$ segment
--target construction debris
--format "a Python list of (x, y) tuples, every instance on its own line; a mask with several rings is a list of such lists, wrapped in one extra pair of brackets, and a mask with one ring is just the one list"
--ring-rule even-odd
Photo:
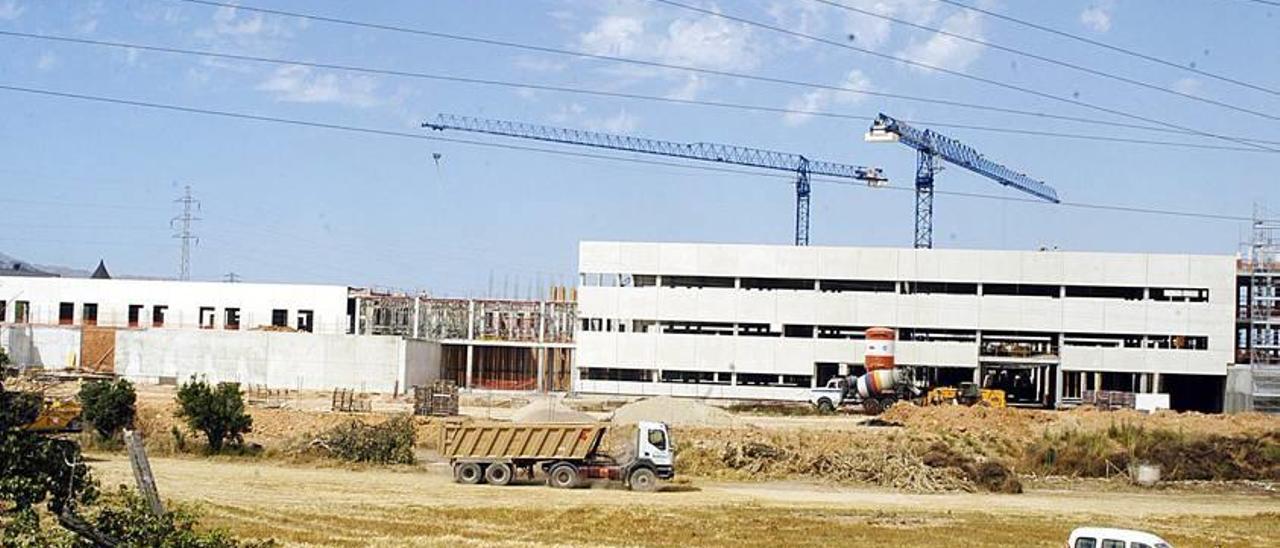
[(457, 416), (459, 407), (459, 394), (457, 385), (451, 380), (436, 380), (429, 386), (414, 386), (414, 414), (421, 416)]
[(357, 412), (372, 412), (372, 403), (368, 394), (358, 393), (353, 389), (334, 388), (332, 396), (331, 410), (335, 412), (344, 412), (348, 413)]

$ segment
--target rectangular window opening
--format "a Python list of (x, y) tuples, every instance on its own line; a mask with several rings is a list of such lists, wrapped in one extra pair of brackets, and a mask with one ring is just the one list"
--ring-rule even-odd
[(74, 303), (66, 302), (61, 302), (59, 305), (59, 310), (58, 325), (72, 325), (74, 322)]
[(136, 328), (140, 326), (140, 319), (144, 306), (142, 305), (132, 304), (128, 306), (127, 326), (131, 328)]
[(213, 329), (216, 322), (215, 307), (199, 307), (198, 311), (199, 327), (202, 329)]
[(94, 303), (85, 303), (82, 307), (82, 324), (88, 326), (96, 326), (98, 322), (98, 304)]
[(1025, 296), (1055, 298), (1061, 297), (1061, 287), (1052, 285), (1026, 284), (983, 283), (982, 290), (984, 295), (999, 296)]
[(735, 279), (731, 277), (693, 276), (663, 276), (661, 282), (662, 287), (673, 288), (733, 288), (735, 285)]
[(14, 323), (28, 323), (30, 320), (30, 306), (29, 301), (17, 300), (19, 301), (15, 301), (15, 306)]
[(229, 330), (239, 330), (240, 326), (240, 308), (226, 308), (224, 311), (224, 329)]
[(938, 282), (912, 281), (903, 283), (903, 294), (941, 294), (964, 295), (977, 295), (977, 283)]
[(880, 292), (893, 293), (897, 291), (896, 281), (846, 280), (821, 280), (819, 283), (819, 290), (825, 292)]
[(272, 309), (271, 325), (277, 327), (286, 327), (288, 323), (288, 309)]
[(1073, 298), (1098, 298), (1117, 299), (1139, 301), (1144, 298), (1144, 289), (1140, 287), (1091, 286), (1066, 286), (1065, 291), (1066, 297)]
[(168, 306), (162, 305), (153, 305), (152, 320), (152, 326), (157, 328), (164, 327)]
[(767, 278), (741, 278), (741, 288), (751, 290), (811, 290), (815, 289), (815, 280), (809, 279)]
[(297, 320), (296, 327), (298, 331), (305, 332), (313, 332), (314, 328), (314, 310), (299, 310), (297, 314)]

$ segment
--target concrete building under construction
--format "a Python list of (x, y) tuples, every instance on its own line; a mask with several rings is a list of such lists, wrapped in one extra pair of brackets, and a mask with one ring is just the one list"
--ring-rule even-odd
[(896, 329), (898, 362), (914, 367), (939, 385), (971, 380), (1005, 389), (1013, 403), (1052, 406), (1078, 401), (1086, 389), (1168, 394), (1175, 409), (1222, 410), (1228, 369), (1235, 357), (1237, 258), (1229, 256), (817, 247), (659, 243), (584, 242), (580, 246), (580, 327), (574, 389), (592, 393), (804, 400), (808, 389), (863, 364), (865, 330), (876, 325)]

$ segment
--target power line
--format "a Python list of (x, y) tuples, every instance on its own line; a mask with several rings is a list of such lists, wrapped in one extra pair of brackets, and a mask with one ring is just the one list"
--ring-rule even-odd
[(1280, 2), (1271, 0), (1244, 0), (1247, 1), (1252, 2), (1260, 4), (1269, 6), (1280, 7)]
[[(322, 69), (460, 83), (528, 89), (585, 95), (762, 112), (857, 120), (867, 122), (874, 120), (874, 116), (715, 101), (690, 99), (587, 89), (521, 82), (463, 77), (361, 66), (225, 53), (141, 44), (0, 30), (0, 36), (35, 39), (78, 44), (111, 47), (234, 60), (309, 67)], [(903, 120), (918, 125), (1048, 137), (1214, 150), (1261, 152), (1276, 152), (1258, 148), (1130, 138), (967, 124), (913, 120)], [(1109, 123), (1091, 119), (1074, 121), (1086, 121), (1092, 124), (1183, 134), (1188, 133), (1153, 126)], [(1280, 142), (1238, 137), (1239, 139), (1257, 143), (1280, 144)]]
[(1056, 59), (1015, 48), (947, 31), (943, 29), (915, 23), (902, 19), (873, 12), (831, 0), (811, 0), (811, 1), (910, 27), (935, 33), (967, 42), (998, 50), (1085, 73), (1156, 91), (1272, 120), (1280, 120), (1279, 116), (1184, 92), (1073, 63)]
[[(709, 165), (699, 165), (567, 150), (563, 150), (435, 136), (423, 134), (252, 114), (82, 94), (0, 84), (0, 90), (169, 111), (332, 130), (402, 138), (550, 154), (554, 155), (673, 167), (684, 169), (745, 175), (776, 180), (790, 185), (794, 183), (792, 175), (781, 175)], [(1074, 208), (1130, 212), (1196, 218), (1253, 222), (1253, 217), (1186, 211), (1079, 202), (1063, 202), (1057, 205)], [(997, 195), (938, 190), (935, 194), (1018, 202), (1031, 202), (1030, 199)], [(857, 188), (868, 188), (851, 182), (815, 177), (817, 181), (848, 184)], [(897, 191), (914, 192), (914, 188), (889, 186), (879, 188)]]
[[(1202, 76), (1274, 95), (1280, 95), (1280, 91), (1191, 67), (1132, 50), (1124, 48), (1042, 25), (966, 4), (955, 0), (934, 0), (962, 9), (983, 14), (995, 18), (1098, 47), (1165, 66), (1175, 68)], [(1262, 0), (1250, 0), (1264, 3)]]
[(1278, 151), (1269, 147), (1231, 137), (1198, 130), (1192, 128), (1083, 101), (1067, 98), (990, 78), (975, 75), (908, 58), (867, 49), (757, 21), (671, 0), (650, 0), (660, 3), (686, 10), (742, 23), (795, 37), (802, 38), (883, 59), (902, 63), (955, 76), (961, 78), (1034, 96), (1117, 116), (1182, 130), (1204, 136), (1268, 150)]
[[(1099, 121), (1095, 119), (960, 102), (942, 99), (921, 97), (836, 86), (827, 84), (712, 69), (592, 53), (485, 38), (432, 31), (392, 25), (373, 23), (281, 10), (204, 0), (170, 0), (172, 1), (239, 10), (370, 29), (402, 33), (546, 53), (704, 74), (768, 83), (929, 103), (1045, 119), (1052, 119), (1123, 128), (1124, 124)], [(1172, 127), (1182, 133), (1218, 139), (1224, 139), (1251, 147), (1270, 151), (1274, 150), (1256, 144), (1250, 139), (1230, 137), (1163, 123), (1157, 125)], [(1062, 101), (1071, 101), (1063, 98), (1056, 98)]]

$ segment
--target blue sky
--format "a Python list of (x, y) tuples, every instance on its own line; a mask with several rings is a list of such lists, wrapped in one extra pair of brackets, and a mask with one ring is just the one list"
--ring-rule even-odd
[[(182, 185), (190, 184), (202, 203), (192, 277), (212, 280), (234, 271), (246, 280), (369, 284), (455, 295), (484, 295), (491, 285), (524, 296), (530, 286), (573, 279), (578, 240), (605, 239), (789, 244), (792, 238), (793, 190), (786, 180), (257, 123), (0, 91), (1, 251), (30, 261), (90, 267), (101, 257), (118, 273), (174, 276), (180, 247), (168, 228)], [(905, 145), (863, 143), (866, 122), (437, 82), (0, 36), (0, 84), (413, 132), (440, 111), (690, 141), (713, 141), (803, 153), (812, 158), (883, 167), (894, 188), (911, 187), (915, 156)], [(1210, 139), (1049, 120), (529, 52), (162, 0), (97, 1), (0, 0), (0, 30), (672, 97), (873, 116), (879, 111), (907, 119), (1222, 145)], [(1128, 120), (644, 0), (361, 2), (257, 0), (253, 5), (683, 65), (1118, 122)], [(1206, 150), (942, 129), (997, 160), (1053, 184), (1064, 200), (1248, 216), (1256, 202), (1280, 211), (1276, 153)], [(698, 6), (1208, 132), (1280, 140), (1277, 121), (1108, 80), (804, 0), (689, 1)], [(987, 9), (1273, 89), (1280, 89), (1280, 8), (1240, 0), (984, 1)], [(1234, 253), (1248, 223), (1089, 210), (941, 195), (935, 206), (935, 247), (1032, 249), (1046, 244), (1074, 250)], [(1246, 108), (1280, 115), (1280, 97), (1128, 57), (928, 0), (841, 0), (846, 4)], [(815, 245), (910, 246), (913, 204), (910, 192), (816, 184), (811, 237)], [(940, 175), (938, 189), (1017, 197), (1016, 193), (954, 167)]]

